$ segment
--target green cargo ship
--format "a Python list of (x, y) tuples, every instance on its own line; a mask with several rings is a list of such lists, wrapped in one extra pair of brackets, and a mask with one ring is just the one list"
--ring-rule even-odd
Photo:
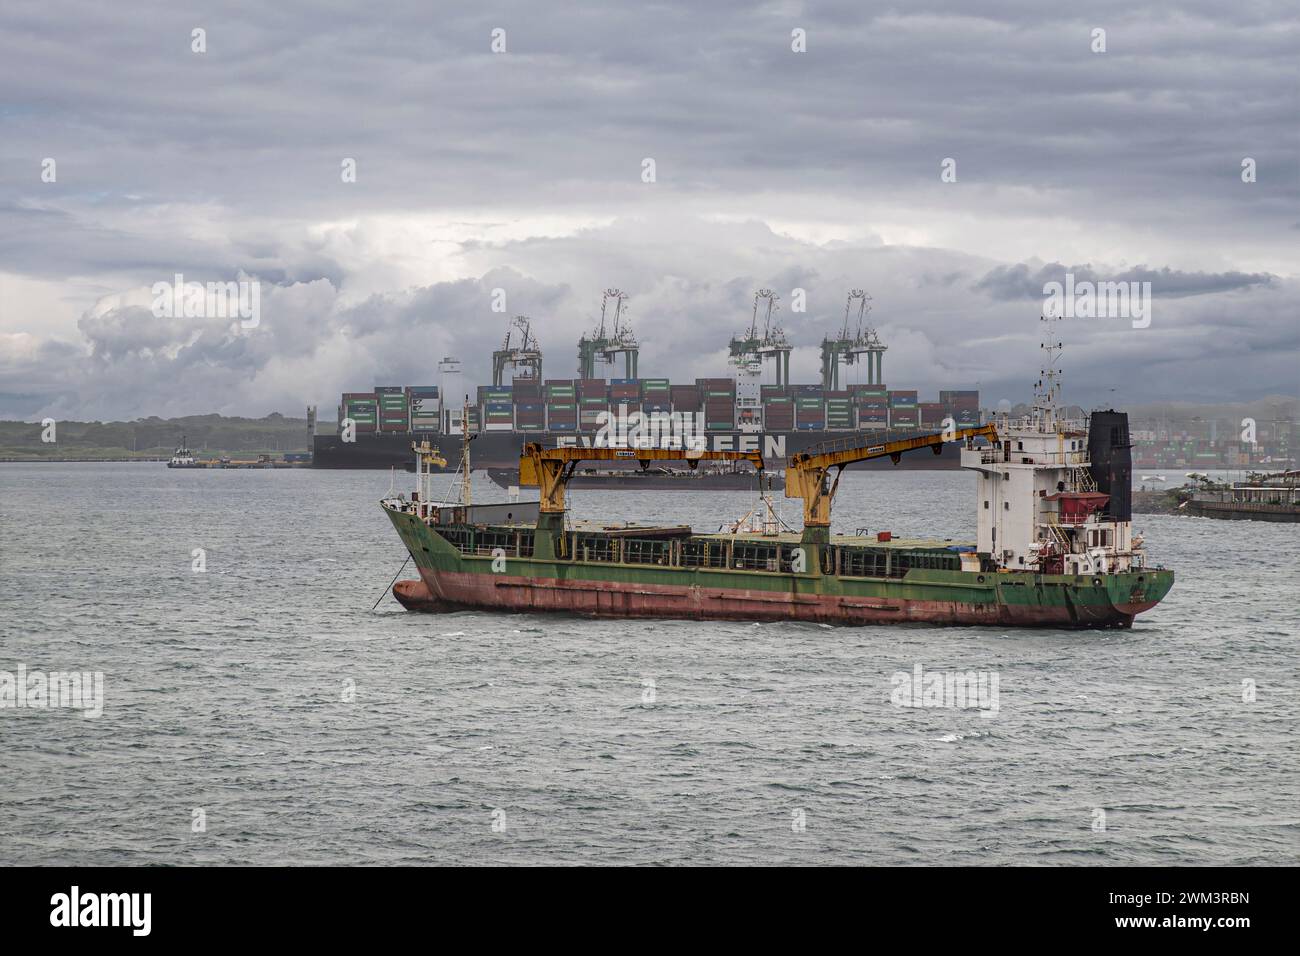
[[(427, 471), (411, 501), (399, 496), (381, 502), (420, 572), (419, 579), (395, 584), (394, 595), (407, 609), (436, 612), (472, 609), (565, 612), (596, 616), (816, 622), (849, 625), (909, 622), (1007, 626), (1130, 627), (1136, 615), (1154, 607), (1173, 586), (1173, 572), (1147, 565), (1143, 543), (1131, 530), (1131, 475), (1126, 415), (1096, 411), (1088, 424), (1060, 421), (1048, 403), (1026, 420), (920, 435), (913, 433), (830, 444), (794, 455), (787, 461), (785, 495), (803, 499), (804, 530), (793, 534), (766, 520), (728, 533), (696, 534), (688, 526), (634, 526), (568, 521), (563, 489), (580, 460), (748, 460), (761, 470), (763, 458), (755, 453), (636, 449), (547, 449), (529, 444), (520, 462), (521, 484), (540, 488), (539, 503), (473, 506), (466, 495), (458, 506), (441, 507), (431, 501)], [(967, 543), (830, 535), (830, 509), (844, 466), (941, 446), (960, 442), (963, 466), (977, 474), (977, 538)]]

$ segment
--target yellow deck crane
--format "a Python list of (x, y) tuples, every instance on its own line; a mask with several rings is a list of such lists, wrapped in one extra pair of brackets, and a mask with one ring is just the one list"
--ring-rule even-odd
[(540, 559), (553, 559), (562, 555), (564, 534), (565, 489), (579, 462), (587, 461), (637, 461), (644, 470), (651, 461), (685, 461), (692, 470), (701, 460), (750, 461), (761, 477), (764, 467), (763, 458), (759, 452), (730, 452), (687, 449), (603, 448), (545, 448), (540, 443), (530, 442), (523, 447), (520, 459), (520, 487), (539, 487), (540, 501), (534, 555)]
[(585, 461), (625, 461), (636, 460), (643, 469), (652, 461), (685, 461), (693, 471), (700, 460), (750, 461), (761, 476), (765, 467), (760, 453), (682, 449), (596, 447), (592, 448), (545, 448), (540, 443), (530, 442), (523, 447), (520, 459), (520, 487), (538, 487), (540, 491), (540, 510), (542, 514), (562, 514), (565, 509), (564, 490), (579, 463)]
[[(940, 454), (944, 443), (955, 441), (973, 442), (975, 438), (984, 437), (991, 442), (997, 442), (996, 430), (992, 424), (928, 434), (905, 437), (885, 435), (881, 440), (864, 444), (858, 437), (822, 444), (791, 456), (787, 464), (785, 486), (786, 498), (803, 498), (804, 542), (825, 544), (829, 539), (831, 506), (843, 469), (850, 464), (889, 456), (896, 465), (904, 453), (927, 447)], [(833, 481), (827, 486), (831, 468), (837, 469)]]

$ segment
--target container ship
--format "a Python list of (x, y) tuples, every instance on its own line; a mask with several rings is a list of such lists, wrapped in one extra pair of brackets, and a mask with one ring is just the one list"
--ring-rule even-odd
[[(570, 488), (632, 491), (649, 490), (721, 491), (726, 490), (782, 490), (785, 478), (780, 473), (758, 472), (750, 468), (726, 467), (699, 467), (692, 469), (684, 467), (577, 468), (569, 482)], [(507, 469), (491, 467), (486, 470), (491, 481), (501, 488), (519, 488), (521, 474), (518, 468)]]
[[(529, 442), (518, 461), (522, 484), (540, 489), (538, 502), (473, 506), (465, 463), (461, 503), (447, 507), (434, 503), (429, 469), (418, 463), (417, 488), (410, 499), (394, 496), (380, 502), (419, 571), (419, 579), (395, 583), (393, 595), (408, 610), (439, 612), (466, 610), (554, 611), (606, 617), (797, 621), (849, 625), (914, 622), (929, 624), (1124, 628), (1160, 601), (1173, 585), (1174, 572), (1148, 564), (1144, 544), (1131, 525), (1131, 446), (1124, 412), (1093, 412), (1088, 421), (1066, 421), (1057, 411), (1054, 348), (1047, 347), (1049, 358), (1031, 414), (1023, 419), (927, 432), (884, 432), (865, 442), (856, 434), (790, 455), (785, 461), (785, 495), (803, 502), (803, 529), (783, 529), (767, 499), (725, 533), (701, 534), (684, 525), (572, 521), (565, 509), (565, 488), (582, 461), (686, 462), (747, 460), (758, 472), (766, 466), (761, 453), (689, 448), (553, 448)], [(864, 461), (900, 459), (952, 445), (959, 447), (962, 466), (975, 473), (976, 540), (967, 543), (894, 538), (892, 533), (831, 535), (831, 508), (843, 469)]]
[[(451, 470), (460, 467), (455, 438), (467, 428), (476, 435), (475, 460), (486, 468), (515, 469), (524, 444), (538, 443), (548, 447), (589, 447), (605, 443), (611, 422), (640, 422), (643, 431), (653, 419), (668, 419), (700, 436), (709, 451), (757, 451), (774, 470), (788, 457), (829, 439), (942, 429), (948, 424), (966, 428), (981, 423), (977, 389), (940, 390), (935, 401), (920, 401), (916, 389), (890, 389), (884, 384), (883, 359), (887, 347), (867, 324), (869, 297), (859, 289), (849, 293), (842, 328), (822, 341), (821, 382), (805, 385), (790, 383), (789, 362), (791, 348), (777, 320), (777, 296), (767, 289), (756, 292), (750, 327), (730, 339), (730, 375), (674, 385), (669, 379), (637, 377), (640, 346), (625, 318), (626, 294), (612, 288), (603, 294), (599, 326), (578, 341), (577, 378), (544, 378), (541, 351), (527, 316), (515, 317), (500, 348), (492, 354), (492, 385), (479, 386), (466, 411), (461, 361), (448, 356), (438, 365), (440, 384), (421, 386), (377, 385), (369, 391), (342, 394), (335, 433), (313, 435), (314, 468), (384, 468), (408, 466), (412, 439), (443, 438)], [(901, 462), (907, 468), (960, 468), (959, 449), (945, 445), (941, 452)], [(598, 377), (601, 368), (621, 370), (625, 377)], [(841, 382), (854, 369), (866, 383)], [(853, 467), (889, 467), (874, 459)], [(763, 384), (765, 370), (776, 382)]]

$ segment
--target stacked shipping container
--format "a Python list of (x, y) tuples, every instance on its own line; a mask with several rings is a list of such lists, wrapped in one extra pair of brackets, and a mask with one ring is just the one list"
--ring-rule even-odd
[(979, 408), (979, 393), (975, 390), (944, 390), (939, 392), (939, 402), (945, 404), (959, 426), (966, 426), (977, 425), (980, 419)]
[(947, 405), (941, 402), (920, 402), (917, 406), (919, 424), (924, 428), (942, 428), (945, 420), (949, 415), (949, 410)]
[(601, 416), (609, 411), (608, 398), (587, 397), (579, 400), (578, 407), (578, 428), (582, 431), (598, 431), (600, 427)]
[(548, 380), (545, 384), (546, 420), (548, 430), (565, 432), (577, 430), (577, 419), (576, 390), (573, 380)]
[(697, 379), (696, 384), (702, 394), (705, 425), (707, 430), (728, 431), (736, 428), (736, 396), (734, 379)]
[(481, 410), (484, 431), (512, 431), (514, 427), (514, 395), (512, 386), (480, 386), (478, 390), (478, 403)]
[(378, 421), (378, 402), (376, 394), (372, 393), (343, 393), (342, 400), (340, 422), (347, 418), (351, 420), (357, 433), (377, 431)]
[[(775, 432), (798, 430), (846, 431), (850, 430), (940, 428), (950, 415), (960, 427), (979, 424), (979, 393), (974, 390), (941, 390), (938, 402), (919, 402), (916, 390), (890, 390), (878, 385), (853, 385), (843, 391), (823, 392), (821, 385), (761, 385), (759, 407), (737, 409), (735, 381), (731, 379), (701, 378), (692, 385), (674, 386), (667, 379), (547, 380), (518, 379), (510, 386), (480, 386), (476, 405), (471, 410), (471, 427), (491, 431), (543, 432), (596, 431), (602, 413), (617, 414), (619, 410), (700, 415), (707, 429), (726, 432), (737, 428)], [(439, 421), (439, 390), (437, 386), (377, 386), (372, 393), (343, 393), (339, 416), (352, 420), (358, 432), (437, 432), (448, 423)], [(1190, 461), (1203, 451), (1190, 444), (1182, 453)]]
[(406, 389), (410, 416), (410, 427), (412, 432), (437, 432), (441, 430), (440, 415), (440, 395), (438, 386), (410, 386)]
[(825, 430), (825, 401), (821, 393), (820, 387), (794, 386), (795, 426), (797, 430)]
[(917, 405), (917, 392), (913, 390), (890, 390), (888, 394), (889, 406), (889, 427), (893, 430), (902, 430), (915, 429), (919, 427), (919, 411)]
[(888, 390), (882, 385), (857, 385), (850, 390), (854, 393), (858, 420), (858, 428), (863, 430), (886, 429), (889, 425), (889, 413)]
[(375, 386), (378, 409), (378, 427), (381, 432), (409, 432), (409, 412), (406, 394), (403, 386)]
[(574, 381), (579, 399), (597, 399), (608, 400), (608, 386), (604, 379), (582, 379)]
[(518, 378), (511, 384), (514, 403), (514, 428), (520, 432), (545, 430), (546, 422), (541, 383), (532, 378)]
[(609, 384), (608, 395), (611, 405), (627, 404), (632, 405), (641, 401), (642, 385), (638, 379), (612, 379)]
[(762, 400), (765, 429), (769, 431), (794, 431), (794, 402), (787, 387), (763, 386)]
[(671, 402), (675, 412), (693, 413), (701, 411), (701, 390), (698, 385), (677, 386), (677, 385), (670, 386)]
[(641, 379), (642, 393), (642, 407), (645, 412), (671, 413), (672, 409), (671, 387), (668, 379)]
[(845, 431), (852, 430), (855, 426), (851, 392), (845, 391), (832, 391), (825, 393), (825, 426), (827, 430), (838, 431)]

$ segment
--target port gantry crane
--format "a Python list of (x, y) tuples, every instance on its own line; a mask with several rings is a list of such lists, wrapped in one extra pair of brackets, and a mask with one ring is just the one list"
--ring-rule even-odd
[[(952, 441), (971, 441), (982, 436), (992, 443), (997, 441), (997, 432), (993, 424), (920, 435), (904, 435), (897, 433), (863, 444), (861, 437), (823, 443), (789, 457), (787, 464), (785, 483), (785, 497), (803, 499), (803, 542), (816, 545), (828, 543), (832, 502), (844, 468), (855, 463), (889, 456), (896, 465), (904, 453), (927, 447), (940, 455), (943, 444)], [(836, 469), (833, 481), (828, 484), (831, 468)]]
[(860, 299), (856, 334), (849, 349), (849, 354), (845, 364), (854, 364), (865, 354), (867, 369), (867, 385), (883, 385), (883, 353), (888, 348), (881, 343), (877, 331), (866, 325), (866, 318), (871, 310), (871, 296), (860, 290), (852, 290), (846, 308), (845, 330), (847, 331), (848, 315), (854, 296)]
[[(821, 374), (823, 390), (838, 391), (840, 387), (839, 366), (842, 362), (845, 366), (856, 364), (864, 355), (867, 368), (867, 384), (883, 385), (883, 352), (888, 348), (880, 342), (877, 332), (865, 324), (871, 308), (871, 296), (861, 289), (854, 289), (848, 293), (843, 324), (838, 337), (824, 339), (821, 346)], [(850, 322), (854, 301), (858, 303), (856, 332), (850, 333)]]
[[(517, 315), (508, 329), (501, 349), (492, 353), (493, 371), (493, 387), (500, 387), (506, 384), (504, 378), (506, 367), (513, 369), (522, 366), (527, 370), (526, 375), (539, 384), (542, 380), (542, 353), (537, 339), (531, 332), (531, 326), (529, 316)], [(520, 334), (518, 344), (512, 344), (512, 338), (517, 330)]]
[[(613, 365), (618, 354), (624, 354), (625, 377), (632, 379), (637, 378), (638, 370), (639, 345), (631, 328), (624, 315), (627, 294), (618, 289), (606, 289), (602, 297), (600, 323), (593, 337), (589, 338), (584, 334), (578, 342), (578, 378), (583, 379), (594, 379), (596, 361)], [(614, 299), (615, 305), (611, 333), (606, 334), (606, 310), (610, 299)]]
[[(751, 325), (743, 337), (733, 338), (729, 344), (730, 357), (736, 365), (743, 368), (758, 365), (759, 372), (763, 363), (770, 358), (774, 360), (776, 385), (781, 386), (789, 384), (789, 370), (791, 347), (781, 326), (773, 321), (775, 313), (779, 312), (779, 297), (771, 289), (760, 289), (755, 293)], [(766, 300), (765, 318), (761, 337), (758, 330), (758, 313), (761, 300)]]

